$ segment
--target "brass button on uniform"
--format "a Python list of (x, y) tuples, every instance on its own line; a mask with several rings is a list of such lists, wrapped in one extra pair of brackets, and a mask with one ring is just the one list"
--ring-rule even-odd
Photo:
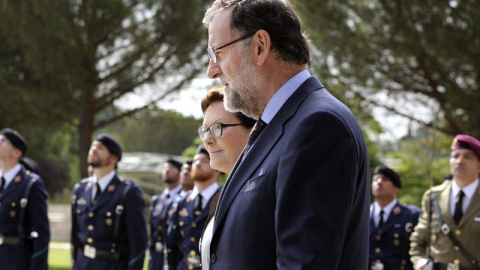
[(107, 212), (106, 215), (108, 217), (110, 217), (112, 215), (111, 212)]
[(381, 236), (379, 234), (376, 238), (377, 241), (380, 241), (381, 240)]
[(381, 249), (379, 248), (375, 248), (375, 252), (378, 253), (382, 252), (381, 251)]
[(460, 234), (461, 236), (461, 230), (459, 229), (458, 228), (455, 232), (455, 234), (459, 236)]
[(94, 230), (94, 226), (92, 225), (88, 225), (88, 229), (89, 231), (93, 231)]
[(191, 250), (190, 252), (190, 256), (195, 256), (196, 254), (195, 250)]
[(88, 239), (87, 237), (87, 241), (89, 244), (93, 243), (93, 239), (89, 237)]
[(399, 234), (397, 233), (395, 233), (394, 236), (394, 238), (399, 238)]
[(460, 264), (460, 260), (459, 259), (455, 259), (453, 262), (455, 263), (453, 264), (459, 265)]
[(457, 246), (456, 246), (453, 248), (457, 251), (459, 251), (459, 247)]
[(197, 224), (196, 223), (192, 223), (192, 228), (196, 228)]
[(196, 238), (195, 240), (195, 237), (191, 237), (191, 242), (195, 242)]
[(94, 213), (93, 212), (89, 212), (88, 216), (92, 218), (93, 216), (94, 218)]
[(15, 207), (16, 205), (15, 201), (14, 203), (13, 201), (11, 204), (12, 207)]

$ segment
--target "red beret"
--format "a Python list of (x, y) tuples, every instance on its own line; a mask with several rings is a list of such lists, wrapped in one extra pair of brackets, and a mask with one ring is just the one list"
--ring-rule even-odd
[(477, 156), (480, 160), (480, 141), (473, 137), (466, 135), (462, 134), (459, 134), (454, 138), (451, 149), (453, 150), (455, 149), (464, 148), (472, 150)]

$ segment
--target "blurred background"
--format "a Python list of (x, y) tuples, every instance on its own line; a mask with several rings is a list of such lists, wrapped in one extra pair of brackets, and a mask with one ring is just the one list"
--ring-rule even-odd
[[(0, 128), (11, 127), (22, 133), (29, 143), (28, 156), (39, 163), (41, 175), (49, 191), (51, 210), (58, 204), (68, 209), (71, 187), (87, 174), (86, 156), (92, 139), (99, 133), (108, 132), (120, 141), (126, 154), (119, 168), (121, 173), (141, 184), (147, 199), (163, 188), (160, 173), (164, 159), (172, 155), (184, 158), (192, 155), (196, 145), (200, 144), (196, 129), (202, 122), (200, 100), (215, 82), (206, 78), (207, 54), (207, 33), (200, 21), (210, 0), (66, 0), (60, 1), (28, 0), (23, 1), (3, 1), (0, 5)], [(310, 69), (334, 95), (348, 105), (358, 118), (368, 144), (372, 169), (379, 164), (386, 164), (400, 173), (404, 188), (400, 191), (399, 201), (419, 205), (423, 193), (431, 183), (440, 184), (449, 172), (448, 158), (451, 141), (459, 133), (480, 137), (480, 0), (451, 1), (319, 0), (293, 0), (311, 43), (313, 65)], [(59, 210), (51, 214), (51, 220), (63, 222), (68, 216)]]

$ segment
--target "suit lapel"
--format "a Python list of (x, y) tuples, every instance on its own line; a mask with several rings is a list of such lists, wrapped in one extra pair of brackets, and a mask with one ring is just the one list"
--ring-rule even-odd
[(479, 183), (470, 203), (460, 222), (458, 226), (459, 227), (463, 226), (472, 216), (476, 214), (478, 215), (480, 212), (480, 183)]
[(385, 222), (381, 229), (382, 233), (386, 231), (395, 224), (395, 220), (397, 220), (397, 218), (396, 217), (401, 214), (402, 209), (401, 205), (397, 202), (396, 204), (390, 213), (389, 217), (388, 218)]
[[(249, 151), (247, 156), (243, 157), (244, 153), (241, 154), (229, 177), (221, 195), (217, 209), (213, 232), (214, 236), (218, 227), (222, 222), (226, 215), (232, 203), (247, 180), (251, 178), (256, 171), (284, 133), (284, 126), (287, 121), (292, 118), (300, 105), (309, 94), (323, 87), (319, 81), (314, 77), (310, 77), (295, 91), (265, 128)], [(257, 175), (263, 175), (264, 171), (259, 171)]]
[(451, 183), (448, 183), (446, 187), (440, 192), (439, 197), (437, 200), (438, 201), (441, 212), (442, 215), (446, 223), (451, 227), (455, 226), (455, 223), (450, 212), (449, 201), (450, 201)]
[(18, 188), (22, 183), (25, 179), (23, 169), (20, 169), (20, 170), (8, 185), (2, 194), (2, 199), (7, 198), (15, 193)]

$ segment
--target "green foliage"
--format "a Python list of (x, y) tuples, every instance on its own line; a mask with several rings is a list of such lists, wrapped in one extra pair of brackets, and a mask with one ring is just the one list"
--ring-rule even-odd
[[(67, 160), (69, 167), (76, 166), (81, 169), (81, 175), (86, 175), (86, 158), (93, 132), (122, 118), (133, 114), (164, 98), (174, 91), (178, 91), (204, 68), (206, 59), (204, 51), (205, 41), (200, 23), (204, 10), (205, 1), (171, 0), (154, 1), (150, 0), (129, 0), (125, 1), (111, 0), (100, 1), (72, 0), (53, 2), (45, 0), (7, 1), (0, 5), (0, 80), (1, 97), (0, 102), (0, 127), (9, 126), (22, 130), (31, 130), (48, 144), (45, 134), (58, 132), (60, 128), (69, 130), (58, 134), (70, 134), (71, 127), (76, 130), (75, 143), (68, 146), (72, 153), (78, 153), (78, 160)], [(133, 92), (146, 96), (145, 106), (132, 111), (111, 110), (115, 101)], [(50, 145), (47, 150), (54, 155), (54, 161), (65, 160), (59, 153), (64, 151)], [(107, 110), (114, 113), (105, 118), (95, 117)], [(61, 140), (61, 147), (67, 147), (62, 138), (56, 138)], [(178, 145), (173, 148), (180, 152)], [(41, 152), (33, 154), (41, 156)]]
[(117, 138), (122, 145), (125, 152), (134, 152), (138, 151), (147, 152), (154, 152), (175, 155), (181, 155), (184, 150), (192, 144), (192, 141), (198, 137), (197, 130), (201, 124), (202, 120), (189, 117), (173, 111), (162, 110), (156, 107), (146, 111), (139, 112), (133, 116), (135, 117), (123, 119), (103, 129), (101, 129), (97, 132), (107, 132)]
[(396, 149), (390, 152), (387, 156), (386, 160), (389, 166), (399, 173), (402, 183), (402, 188), (399, 193), (399, 201), (406, 203), (411, 203), (420, 206), (423, 193), (432, 185), (437, 185), (441, 184), (449, 173), (449, 161), (450, 147), (452, 140), (450, 137), (438, 132), (433, 132), (427, 129), (420, 129), (415, 136), (405, 138), (397, 145)]
[[(362, 107), (366, 112), (379, 105), (384, 106), (396, 112), (401, 113), (425, 125), (431, 125), (414, 112), (406, 111), (398, 103), (414, 104), (430, 109), (431, 114), (436, 115), (438, 110), (445, 121), (440, 125), (432, 125), (446, 134), (454, 135), (462, 132), (480, 137), (480, 108), (478, 104), (480, 100), (479, 82), (480, 36), (480, 2), (476, 0), (455, 1), (402, 1), (368, 0), (341, 1), (325, 0), (294, 0), (300, 12), (315, 49), (314, 66), (320, 77), (330, 89), (337, 84), (344, 86), (342, 92), (333, 91), (338, 96), (356, 96), (366, 101)], [(393, 105), (374, 98), (377, 93), (385, 94), (389, 101), (396, 100)]]

